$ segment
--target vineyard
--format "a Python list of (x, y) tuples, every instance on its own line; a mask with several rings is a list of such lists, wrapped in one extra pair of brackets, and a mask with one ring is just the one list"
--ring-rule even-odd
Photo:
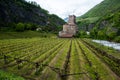
[(105, 47), (93, 42), (90, 41), (92, 40), (86, 39), (77, 39), (73, 38), (69, 39), (51, 38), (28, 38), (24, 39), (6, 39), (0, 40), (0, 69), (11, 72), (18, 75), (23, 77), (28, 80), (120, 80), (120, 52), (110, 48)]

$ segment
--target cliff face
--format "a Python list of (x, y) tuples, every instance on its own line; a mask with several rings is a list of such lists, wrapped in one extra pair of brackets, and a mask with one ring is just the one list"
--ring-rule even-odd
[(61, 25), (65, 22), (62, 20), (62, 19), (55, 15), (51, 15), (48, 13), (49, 12), (45, 10), (40, 7), (37, 3), (33, 2), (29, 3), (31, 2), (27, 2), (24, 0), (0, 0), (0, 22), (1, 26), (3, 24), (10, 23), (14, 23), (12, 22), (16, 23), (20, 22), (25, 23), (32, 23), (44, 26), (45, 25), (49, 22), (49, 23), (52, 22), (52, 24)]

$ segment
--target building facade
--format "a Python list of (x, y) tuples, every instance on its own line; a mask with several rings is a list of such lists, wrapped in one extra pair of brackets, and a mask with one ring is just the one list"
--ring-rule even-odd
[(74, 15), (70, 15), (69, 18), (69, 19), (67, 23), (63, 25), (63, 30), (59, 32), (59, 37), (67, 37), (65, 38), (70, 37), (74, 37), (72, 36), (76, 35), (78, 29), (76, 23), (76, 17)]

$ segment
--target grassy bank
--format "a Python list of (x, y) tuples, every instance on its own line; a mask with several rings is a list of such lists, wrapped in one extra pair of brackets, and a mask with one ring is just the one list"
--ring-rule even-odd
[(28, 38), (41, 37), (55, 37), (57, 35), (50, 33), (42, 33), (34, 31), (27, 31), (23, 32), (0, 32), (0, 39), (11, 39), (24, 38)]
[(0, 70), (0, 80), (25, 80), (25, 79), (14, 74), (7, 72), (6, 72), (2, 70)]

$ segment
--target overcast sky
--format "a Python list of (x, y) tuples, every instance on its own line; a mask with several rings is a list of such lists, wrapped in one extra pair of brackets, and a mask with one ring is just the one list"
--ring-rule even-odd
[(96, 5), (102, 1), (104, 0), (26, 0), (29, 1), (34, 1), (38, 3), (41, 7), (49, 11), (49, 13), (58, 15), (60, 17), (64, 19), (65, 18), (69, 16), (67, 15), (76, 14), (74, 15), (79, 16), (83, 14)]

